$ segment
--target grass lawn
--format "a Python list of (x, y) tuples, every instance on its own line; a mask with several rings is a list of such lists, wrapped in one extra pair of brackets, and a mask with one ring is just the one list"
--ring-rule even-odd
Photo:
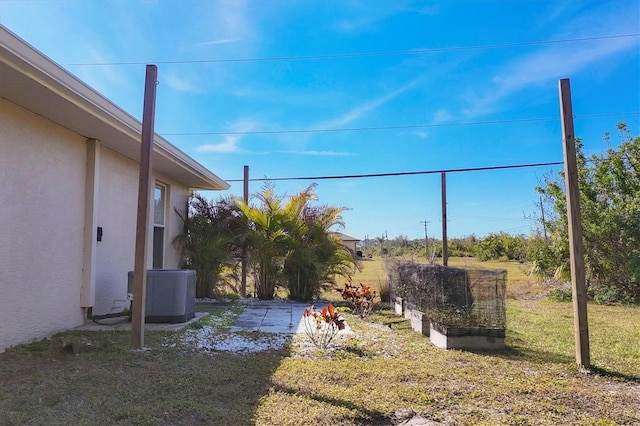
[[(208, 352), (199, 350), (183, 337), (207, 325), (224, 337), (240, 310), (237, 304), (199, 307), (211, 311), (212, 316), (184, 332), (145, 332), (148, 350), (132, 352), (129, 332), (66, 332), (64, 338), (89, 338), (94, 348), (78, 355), (61, 350), (60, 336), (11, 349), (0, 355), (0, 424), (75, 425), (200, 425), (393, 425), (417, 413), (436, 424), (459, 425), (640, 425), (640, 322), (640, 307), (588, 305), (593, 375), (578, 374), (574, 360), (572, 308), (570, 303), (555, 303), (540, 299), (508, 301), (506, 350), (498, 353), (478, 353), (434, 348), (425, 338), (411, 331), (407, 323), (387, 309), (379, 308), (365, 320), (345, 314), (354, 334), (343, 338), (331, 350), (303, 350), (299, 343), (307, 336), (300, 336), (286, 349), (251, 353)], [(369, 261), (362, 272), (369, 284), (379, 273)]]

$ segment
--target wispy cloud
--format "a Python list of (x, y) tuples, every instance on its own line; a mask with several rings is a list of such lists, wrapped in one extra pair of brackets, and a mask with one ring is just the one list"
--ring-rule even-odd
[(226, 135), (223, 142), (202, 145), (197, 148), (196, 151), (202, 153), (237, 153), (244, 152), (238, 145), (241, 139), (240, 135)]
[(447, 110), (445, 109), (439, 109), (433, 114), (432, 121), (434, 124), (438, 124), (450, 121), (455, 117)]
[(276, 153), (289, 154), (309, 156), (352, 156), (356, 154), (350, 152), (328, 151), (306, 150), (297, 151), (293, 150), (287, 150), (285, 151), (275, 151)]
[(202, 90), (186, 78), (178, 77), (173, 74), (167, 74), (161, 78), (161, 83), (163, 82), (173, 89), (181, 92), (194, 93), (201, 93)]
[(429, 135), (429, 133), (421, 130), (419, 131), (414, 132), (415, 136), (416, 136), (420, 139), (426, 139)]
[[(223, 141), (215, 143), (205, 144), (196, 148), (196, 151), (202, 153), (244, 153), (248, 152), (239, 145), (244, 136), (241, 134), (234, 134), (232, 135), (224, 135)], [(256, 121), (248, 120), (242, 120), (231, 126), (234, 132), (248, 132), (256, 128), (258, 124)]]
[(213, 22), (217, 23), (214, 27), (206, 26), (212, 29), (208, 34), (209, 41), (202, 42), (200, 45), (215, 45), (232, 43), (240, 40), (239, 35), (242, 35), (242, 39), (254, 39), (257, 29), (251, 21), (252, 12), (251, 7), (246, 0), (236, 0), (228, 2), (209, 2), (205, 3), (206, 10), (202, 12), (202, 19), (208, 23)]
[(344, 8), (343, 13), (344, 17), (341, 17), (335, 21), (333, 25), (334, 29), (340, 32), (353, 33), (372, 31), (378, 28), (379, 22), (383, 21), (389, 17), (410, 10), (409, 2), (396, 0), (392, 2), (343, 2), (339, 4)]
[(231, 38), (227, 39), (219, 39), (202, 42), (197, 44), (199, 46), (219, 45), (233, 43), (237, 42), (241, 40), (240, 38)]
[[(625, 38), (614, 38), (578, 43), (555, 44), (540, 48), (528, 54), (522, 55), (506, 63), (493, 75), (488, 86), (483, 91), (472, 93), (466, 96), (468, 106), (463, 112), (468, 116), (478, 116), (494, 111), (502, 100), (526, 88), (549, 83), (551, 81), (571, 76), (588, 69), (601, 69), (600, 64), (616, 64), (611, 59), (626, 52), (637, 51), (640, 45), (639, 37), (627, 37)], [(566, 31), (558, 35), (557, 38), (571, 38), (588, 37), (599, 34), (616, 34), (637, 32), (632, 16), (637, 17), (637, 13), (630, 10), (607, 14), (602, 10), (595, 10), (587, 15), (583, 15), (578, 19), (566, 22)], [(561, 15), (565, 9), (557, 9), (554, 13)]]
[(417, 83), (413, 81), (403, 86), (380, 97), (353, 108), (340, 116), (330, 120), (317, 124), (314, 128), (326, 128), (328, 129), (339, 128), (366, 116), (370, 112), (394, 99), (395, 98), (405, 92)]
[(490, 87), (485, 93), (469, 96), (469, 107), (464, 111), (467, 116), (476, 116), (493, 111), (501, 100), (525, 88), (546, 83), (552, 80), (568, 77), (603, 61), (607, 61), (613, 56), (638, 47), (638, 38), (621, 38), (619, 39), (608, 39), (579, 46), (553, 46), (528, 55), (522, 56), (504, 66), (501, 71), (494, 76)]

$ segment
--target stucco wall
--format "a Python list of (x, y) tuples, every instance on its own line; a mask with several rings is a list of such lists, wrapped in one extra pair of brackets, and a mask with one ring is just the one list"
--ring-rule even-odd
[[(81, 306), (81, 288), (83, 284), (83, 247), (87, 158), (86, 139), (0, 99), (0, 352), (10, 346), (42, 338), (82, 324), (85, 318)], [(104, 228), (101, 242), (91, 239), (96, 253), (94, 271), (95, 281), (93, 307), (94, 315), (118, 311), (127, 306), (127, 273), (134, 268), (134, 260), (139, 164), (103, 146), (100, 150), (97, 196), (97, 226)], [(188, 188), (162, 175), (154, 175), (154, 179), (166, 185), (168, 190), (167, 198), (164, 255), (164, 268), (179, 268), (179, 256), (171, 242), (183, 227), (173, 208), (184, 209), (188, 195)], [(151, 231), (146, 259), (148, 268), (152, 266)]]
[(137, 209), (138, 179), (138, 164), (106, 148), (102, 148), (100, 155), (100, 168), (99, 177), (97, 226), (102, 227), (103, 231), (102, 241), (96, 243), (95, 292), (95, 303), (93, 307), (93, 313), (98, 315), (122, 310), (127, 304), (127, 272), (134, 267), (135, 236)]
[(185, 212), (189, 194), (189, 188), (160, 176), (157, 178), (160, 182), (169, 184), (168, 210), (166, 216), (167, 220), (166, 224), (165, 245), (165, 258), (164, 269), (171, 269), (180, 268), (181, 260), (179, 253), (172, 244), (173, 239), (182, 232), (183, 228), (182, 221), (176, 212), (176, 208), (182, 214)]
[(357, 249), (356, 247), (357, 241), (351, 240), (342, 240), (342, 244), (349, 249), (355, 253)]
[(84, 181), (86, 162), (85, 139), (0, 99), (0, 347), (0, 351), (15, 344), (44, 337), (58, 331), (79, 325), (83, 322), (83, 314), (79, 304), (82, 265), (84, 206)]
[[(102, 148), (100, 158), (98, 217), (97, 226), (103, 227), (103, 240), (96, 243), (96, 279), (94, 313), (98, 315), (113, 312), (118, 312), (128, 306), (127, 295), (127, 273), (134, 269), (139, 164), (108, 149)], [(164, 269), (179, 268), (179, 257), (170, 241), (182, 230), (180, 221), (174, 210), (174, 206), (183, 211), (188, 195), (187, 188), (161, 175), (154, 175), (154, 180), (166, 185), (168, 193), (167, 198), (164, 255)], [(152, 269), (152, 234), (153, 224), (150, 222), (150, 228), (147, 253), (147, 268)], [(150, 203), (151, 209), (154, 203)]]

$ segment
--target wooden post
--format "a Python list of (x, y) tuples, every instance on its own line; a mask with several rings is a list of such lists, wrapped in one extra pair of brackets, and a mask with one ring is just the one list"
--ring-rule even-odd
[(135, 350), (144, 348), (144, 334), (146, 291), (146, 274), (147, 264), (146, 257), (147, 251), (149, 208), (149, 203), (153, 188), (152, 171), (152, 159), (154, 132), (155, 110), (157, 75), (157, 65), (147, 65), (146, 70), (143, 115), (141, 145), (136, 236), (133, 287), (131, 347)]
[[(245, 297), (247, 289), (247, 251), (246, 244), (243, 243), (242, 253), (241, 270), (241, 287), (240, 291), (241, 297)], [(243, 196), (244, 202), (248, 204), (249, 198), (249, 166), (245, 164), (244, 169)]]
[(576, 159), (575, 139), (571, 96), (569, 79), (560, 79), (559, 84), (560, 103), (563, 137), (564, 165), (568, 226), (573, 301), (576, 360), (582, 372), (588, 372), (590, 368), (589, 337), (588, 329), (584, 258), (580, 208), (580, 195), (578, 183), (578, 173)]
[(441, 186), (442, 208), (442, 248), (443, 266), (448, 266), (448, 256), (447, 233), (447, 221), (446, 198), (446, 173), (442, 172), (441, 175)]

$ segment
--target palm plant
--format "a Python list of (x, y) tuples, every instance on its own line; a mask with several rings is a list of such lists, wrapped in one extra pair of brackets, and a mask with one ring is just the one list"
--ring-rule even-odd
[(330, 206), (310, 206), (309, 203), (317, 199), (315, 193), (315, 183), (297, 195), (291, 198), (285, 209), (290, 240), (289, 250), (285, 259), (284, 268), (289, 291), (289, 297), (295, 300), (309, 300), (320, 295), (321, 291), (335, 283), (335, 275), (351, 276), (355, 265), (355, 260), (352, 254), (339, 241), (331, 232), (332, 228), (343, 226), (341, 214), (344, 209)]
[(309, 300), (318, 295), (322, 289), (331, 285), (336, 274), (350, 277), (353, 271), (355, 261), (351, 253), (333, 235), (330, 229), (343, 225), (340, 215), (344, 208), (325, 206), (310, 206), (311, 202), (317, 199), (314, 184), (284, 201), (284, 197), (276, 196), (273, 184), (267, 183), (261, 192), (253, 196), (258, 202), (256, 206), (238, 200), (239, 209), (244, 215), (248, 223), (246, 240), (249, 251), (249, 257), (255, 272), (255, 281), (257, 296), (262, 299), (270, 299), (274, 297), (276, 288), (281, 282), (286, 282), (289, 292), (289, 297), (295, 300)]
[(255, 286), (257, 297), (264, 300), (272, 299), (275, 295), (276, 288), (280, 279), (283, 258), (286, 253), (288, 244), (288, 238), (283, 225), (284, 217), (282, 210), (282, 199), (275, 194), (272, 184), (267, 183), (262, 192), (255, 195), (259, 202), (257, 207), (238, 200), (238, 208), (244, 215), (248, 223), (247, 232), (245, 239), (249, 253), (249, 260), (255, 270)]
[(216, 202), (210, 202), (201, 195), (196, 193), (190, 197), (186, 213), (176, 211), (183, 222), (183, 232), (174, 239), (173, 244), (180, 250), (183, 260), (183, 267), (196, 270), (196, 297), (213, 297), (217, 291), (218, 285), (221, 281), (222, 272), (226, 269), (234, 270), (237, 266), (236, 255), (241, 242), (237, 237), (243, 235), (242, 228), (244, 227), (241, 216), (234, 207), (234, 203), (229, 199), (221, 199)]

